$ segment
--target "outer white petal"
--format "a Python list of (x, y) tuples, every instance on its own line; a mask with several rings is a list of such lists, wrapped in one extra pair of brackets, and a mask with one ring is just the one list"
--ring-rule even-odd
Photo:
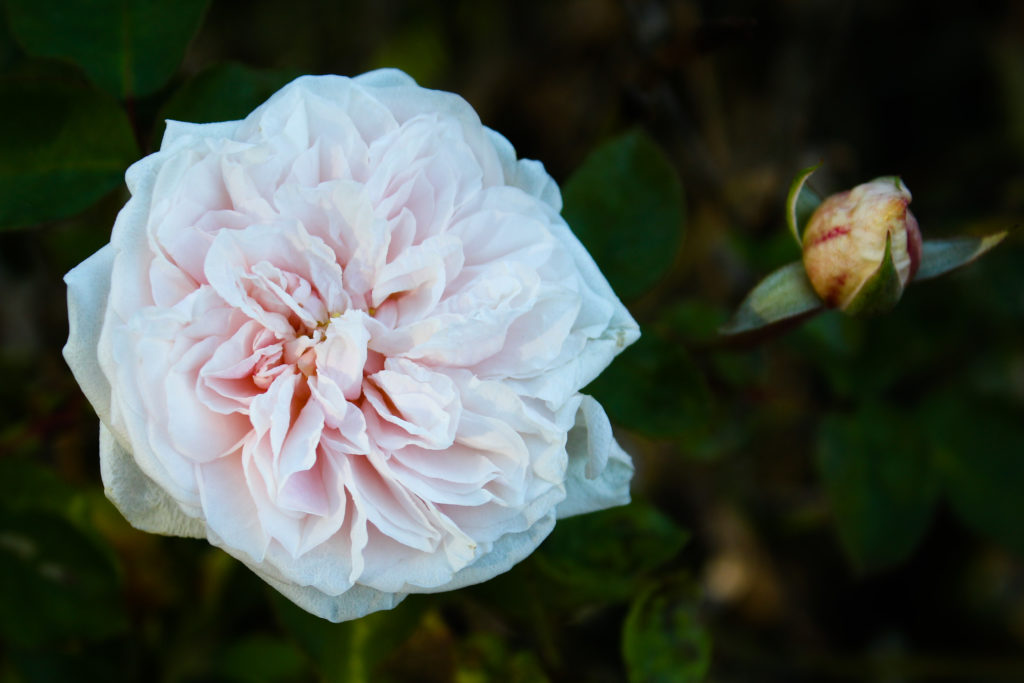
[(504, 173), (506, 183), (521, 189), (531, 196), (542, 200), (557, 213), (561, 211), (563, 204), (558, 186), (539, 161), (527, 159), (517, 159), (514, 147), (503, 135), (487, 127), (486, 131), (496, 151)]
[[(583, 281), (600, 298), (613, 303), (614, 311), (607, 328), (598, 338), (589, 341), (583, 351), (568, 364), (532, 381), (519, 383), (528, 393), (556, 405), (562, 404), (569, 396), (588, 384), (608, 365), (615, 356), (640, 337), (639, 326), (615, 294), (591, 257), (567, 224), (559, 217), (553, 216), (550, 227), (552, 233), (567, 250), (580, 273)], [(540, 162), (527, 159), (517, 159), (514, 148), (504, 136), (492, 130), (486, 129), (505, 173), (506, 182), (543, 201), (556, 214), (562, 210), (562, 200), (558, 187)]]
[(171, 496), (141, 471), (131, 454), (122, 447), (110, 431), (101, 422), (100, 429), (100, 456), (101, 474), (107, 496), (134, 527), (147, 532), (195, 538), (207, 538), (206, 527), (202, 520), (187, 516)]
[(77, 381), (102, 422), (109, 423), (111, 387), (98, 362), (97, 348), (110, 289), (110, 279), (114, 256), (114, 249), (108, 244), (66, 274), (64, 279), (68, 289), (69, 337), (63, 349), (63, 355)]
[(614, 440), (606, 414), (598, 402), (589, 396), (584, 396), (577, 417), (576, 426), (569, 432), (567, 446), (569, 461), (566, 477), (566, 498), (556, 508), (558, 519), (626, 504), (630, 502), (629, 486), (634, 470), (631, 459)]
[(415, 80), (410, 76), (401, 70), (393, 68), (382, 68), (362, 74), (351, 79), (363, 86), (379, 88), (392, 87), (416, 86)]
[(335, 623), (358, 618), (377, 611), (391, 609), (399, 604), (407, 595), (403, 593), (386, 593), (361, 585), (357, 585), (340, 595), (335, 596), (329, 595), (311, 586), (299, 586), (276, 579), (262, 571), (260, 566), (248, 566), (266, 582), (300, 607), (315, 615)]
[(170, 149), (183, 139), (205, 137), (219, 139), (232, 138), (239, 125), (240, 121), (229, 121), (200, 124), (177, 121), (169, 119), (165, 121), (166, 127), (161, 143), (161, 150), (165, 151)]
[(526, 393), (546, 401), (553, 406), (562, 405), (572, 395), (591, 382), (610, 364), (614, 357), (640, 337), (639, 327), (626, 308), (617, 297), (589, 254), (564, 222), (558, 219), (551, 224), (551, 232), (566, 248), (580, 273), (582, 280), (600, 299), (613, 304), (613, 312), (606, 328), (598, 337), (588, 340), (582, 351), (568, 363), (534, 379), (522, 381), (510, 381)]
[(555, 514), (553, 512), (540, 519), (528, 529), (522, 532), (506, 534), (494, 542), (489, 552), (484, 554), (472, 564), (457, 572), (449, 582), (432, 588), (415, 588), (416, 592), (429, 593), (443, 592), (483, 582), (507, 571), (531, 554), (551, 532), (555, 525)]

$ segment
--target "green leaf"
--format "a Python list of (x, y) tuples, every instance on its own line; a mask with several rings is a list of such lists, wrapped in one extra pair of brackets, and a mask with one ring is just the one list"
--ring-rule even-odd
[(63, 73), (34, 68), (0, 78), (0, 100), (5, 104), (0, 110), (0, 228), (9, 228), (61, 218), (82, 210), (122, 183), (125, 169), (138, 155), (127, 117), (114, 100)]
[(910, 417), (894, 407), (869, 404), (850, 417), (829, 416), (821, 424), (817, 448), (817, 464), (830, 499), (840, 539), (847, 554), (860, 571), (874, 571), (894, 565), (904, 560), (911, 554), (926, 530), (931, 519), (939, 488), (938, 475), (931, 461), (927, 447)]
[(788, 227), (798, 246), (802, 246), (801, 227), (805, 225), (817, 207), (821, 204), (822, 200), (815, 192), (806, 186), (806, 182), (813, 173), (821, 166), (821, 161), (817, 164), (803, 169), (796, 177), (790, 187), (786, 202), (786, 218)]
[(46, 511), (61, 515), (68, 515), (75, 493), (74, 489), (51, 470), (30, 459), (21, 457), (2, 457), (0, 461), (0, 500), (5, 508), (20, 511), (29, 510)]
[(417, 83), (426, 87), (435, 87), (450, 68), (450, 61), (446, 46), (444, 26), (438, 21), (438, 17), (433, 17), (403, 28), (389, 31), (377, 47), (371, 59), (374, 68), (398, 68), (413, 77)]
[(563, 186), (564, 216), (571, 228), (588, 250), (619, 296), (625, 299), (635, 298), (653, 286), (672, 264), (684, 229), (683, 190), (676, 171), (658, 147), (642, 131), (631, 131), (604, 144), (590, 155)]
[(6, 0), (11, 32), (29, 54), (66, 60), (80, 66), (97, 85), (121, 98), (139, 97), (152, 93), (165, 84), (178, 68), (188, 44), (200, 25), (209, 0)]
[(301, 75), (299, 71), (290, 69), (260, 70), (239, 64), (226, 63), (213, 66), (203, 71), (182, 85), (170, 98), (160, 112), (159, 120), (169, 119), (197, 123), (235, 120), (243, 118), (288, 82)]
[(9, 24), (6, 13), (0, 5), (0, 69), (5, 69), (15, 62), (19, 52), (10, 35)]
[(870, 315), (884, 312), (892, 309), (900, 299), (903, 289), (893, 256), (891, 246), (891, 233), (887, 233), (884, 253), (878, 269), (868, 278), (854, 297), (842, 310), (849, 315)]
[(711, 637), (698, 619), (698, 588), (692, 581), (680, 577), (664, 585), (649, 588), (634, 601), (624, 624), (623, 641), (623, 654), (627, 667), (630, 683), (695, 683), (704, 680), (710, 666), (711, 652)]
[(916, 281), (933, 278), (969, 264), (1000, 243), (1010, 232), (1002, 231), (981, 238), (975, 237), (929, 240), (923, 242), (922, 249), (921, 262), (914, 279)]
[(310, 614), (276, 592), (268, 589), (274, 610), (282, 624), (308, 655), (321, 675), (327, 680), (342, 680), (358, 683), (375, 680), (373, 676), (374, 668), (385, 659), (414, 632), (429, 603), (420, 596), (412, 596), (394, 609), (372, 613), (361, 618), (336, 624)]
[[(492, 681), (500, 681), (504, 683), (547, 683), (548, 679), (536, 652), (529, 650), (516, 651), (512, 649), (515, 643), (505, 634), (500, 634), (484, 631), (476, 631), (469, 634), (459, 642), (457, 661), (457, 672), (452, 680), (458, 683), (488, 683)], [(410, 677), (400, 680), (414, 680)]]
[(658, 330), (649, 330), (635, 343), (628, 348), (597, 378), (583, 391), (595, 396), (601, 403), (613, 421), (631, 429), (657, 437), (677, 437), (706, 432), (712, 410), (712, 398), (702, 375), (682, 345), (660, 336)]
[(724, 335), (733, 335), (748, 332), (788, 319), (818, 311), (822, 308), (823, 303), (814, 291), (808, 279), (802, 261), (796, 261), (778, 269), (759, 282), (747, 296), (729, 322), (720, 328), (720, 333)]
[(0, 576), (5, 577), (0, 583), (0, 636), (10, 642), (29, 646), (40, 645), (67, 637), (99, 639), (115, 634), (125, 628), (126, 621), (122, 611), (118, 575), (108, 553), (66, 520), (45, 512), (15, 512), (0, 510)]
[(1020, 492), (1024, 489), (1024, 428), (1018, 404), (998, 401), (965, 401), (959, 396), (947, 395), (933, 399), (924, 409), (935, 455), (946, 491), (958, 516), (975, 530), (994, 539), (1016, 553), (1024, 555), (1024, 526), (1021, 522)]
[(234, 643), (221, 655), (217, 668), (220, 675), (229, 680), (241, 683), (276, 683), (282, 681), (294, 681), (309, 678), (306, 661), (301, 652), (292, 643), (267, 635), (252, 635)]
[(616, 601), (625, 599), (634, 593), (640, 579), (673, 558), (686, 543), (689, 535), (651, 505), (635, 502), (629, 505), (559, 521), (554, 531), (535, 554), (537, 564), (542, 573), (562, 585), (559, 591), (574, 600)]

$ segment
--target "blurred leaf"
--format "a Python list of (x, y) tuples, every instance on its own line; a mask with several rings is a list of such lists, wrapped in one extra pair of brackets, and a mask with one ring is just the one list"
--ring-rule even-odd
[(459, 683), (489, 683), (494, 680), (504, 683), (546, 683), (548, 679), (537, 656), (529, 650), (514, 652), (510, 650), (507, 637), (489, 632), (476, 632), (465, 639), (460, 649), (455, 680)]
[(121, 183), (127, 166), (138, 156), (127, 117), (114, 100), (63, 73), (47, 68), (33, 67), (0, 79), (0, 100), (6, 104), (0, 110), (0, 229), (41, 222), (67, 216), (85, 208)]
[(6, 68), (12, 64), (16, 58), (18, 51), (10, 34), (10, 30), (6, 12), (0, 6), (0, 68)]
[(36, 645), (68, 636), (99, 640), (120, 631), (127, 625), (121, 607), (118, 576), (108, 554), (66, 520), (48, 513), (0, 511), (0, 574), (4, 579), (0, 584), (0, 634), (11, 642), (23, 645)]
[(445, 44), (443, 40), (444, 28), (438, 21), (424, 21), (399, 31), (393, 31), (385, 36), (384, 42), (380, 44), (371, 60), (375, 68), (398, 68), (413, 77), (418, 84), (428, 87), (435, 87), (440, 79), (450, 67)]
[(667, 585), (650, 587), (634, 601), (624, 624), (623, 641), (623, 653), (627, 666), (630, 683), (690, 683), (704, 680), (710, 665), (711, 651), (711, 637), (698, 620), (698, 589), (692, 582), (678, 577)]
[(1024, 488), (1024, 423), (1020, 406), (1009, 402), (981, 401), (962, 401), (959, 396), (947, 395), (933, 399), (923, 409), (945, 488), (956, 512), (967, 524), (1019, 554), (1024, 554), (1024, 526), (1021, 522), (1020, 495)]
[(117, 653), (105, 652), (96, 644), (92, 644), (86, 650), (68, 648), (64, 650), (47, 646), (26, 649), (12, 648), (7, 652), (17, 673), (8, 677), (0, 669), (0, 683), (62, 683), (66, 681), (84, 682), (99, 681), (110, 683), (121, 680), (125, 680), (122, 662), (118, 660)]
[(893, 406), (867, 404), (855, 415), (848, 417), (828, 416), (820, 427), (817, 451), (818, 466), (830, 498), (842, 545), (857, 567), (867, 571), (878, 570), (901, 562), (911, 554), (924, 533), (931, 519), (939, 488), (938, 476), (930, 459), (927, 447), (910, 417)]
[(802, 246), (801, 228), (806, 225), (814, 211), (822, 202), (821, 198), (812, 190), (806, 186), (807, 179), (821, 166), (820, 162), (815, 165), (804, 169), (796, 176), (787, 195), (786, 206), (786, 218), (788, 227), (798, 246)]
[(969, 264), (997, 245), (1008, 235), (1008, 231), (1003, 231), (980, 238), (973, 237), (927, 240), (923, 242), (920, 266), (915, 276), (915, 281), (936, 277)]
[(144, 96), (158, 90), (174, 74), (184, 55), (186, 47), (201, 23), (209, 0), (6, 0), (11, 31), (27, 52), (35, 56), (65, 59), (81, 67), (97, 85), (121, 98)]
[(635, 502), (629, 505), (562, 520), (534, 556), (538, 566), (544, 574), (563, 585), (559, 593), (571, 593), (573, 598), (614, 601), (626, 599), (635, 592), (638, 581), (673, 558), (684, 547), (689, 535), (651, 505)]
[(197, 123), (204, 123), (242, 119), (288, 82), (301, 75), (300, 71), (290, 69), (260, 70), (236, 63), (215, 64), (183, 84), (169, 99), (161, 110), (158, 121), (169, 119)]
[(275, 612), (285, 628), (296, 640), (301, 649), (307, 653), (322, 676), (328, 680), (345, 680), (354, 683), (373, 680), (373, 669), (385, 659), (414, 632), (428, 605), (427, 601), (419, 596), (412, 596), (393, 609), (373, 613), (357, 619), (336, 624), (308, 613), (275, 591), (268, 589)]
[(721, 325), (726, 314), (721, 307), (694, 299), (674, 302), (665, 307), (655, 324), (664, 335), (682, 339), (687, 345), (696, 344), (707, 344), (715, 342), (718, 336), (718, 329)]
[(564, 217), (574, 232), (589, 251), (617, 294), (624, 299), (635, 298), (652, 287), (672, 264), (684, 229), (683, 191), (676, 171), (659, 148), (642, 131), (631, 131), (599, 146), (563, 185)]
[(28, 458), (16, 457), (1, 457), (0, 462), (0, 500), (5, 509), (21, 511), (30, 510), (46, 511), (67, 516), (75, 493), (74, 489), (51, 470)]
[(719, 329), (722, 334), (730, 335), (748, 332), (784, 320), (816, 311), (822, 307), (822, 303), (813, 289), (807, 277), (802, 261), (796, 261), (780, 268), (761, 280), (746, 297), (729, 322)]
[(296, 681), (308, 679), (308, 672), (305, 658), (295, 645), (268, 635), (252, 635), (233, 643), (222, 655), (217, 667), (218, 673), (229, 680), (241, 683), (277, 683), (283, 681)]
[(595, 395), (613, 421), (628, 428), (658, 437), (696, 436), (708, 432), (712, 400), (703, 376), (682, 345), (660, 337), (657, 330), (645, 332), (638, 341), (628, 348), (597, 378), (583, 392)]

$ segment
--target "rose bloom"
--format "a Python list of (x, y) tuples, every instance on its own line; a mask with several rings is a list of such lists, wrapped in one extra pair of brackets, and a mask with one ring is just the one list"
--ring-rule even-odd
[(204, 538), (224, 549), (301, 607), (335, 622), (395, 606), (406, 594), (443, 591), (490, 579), (525, 558), (549, 534), (558, 518), (626, 503), (633, 464), (614, 440), (606, 414), (595, 400), (578, 392), (640, 334), (635, 323), (562, 218), (559, 189), (537, 161), (518, 160), (509, 141), (482, 125), (472, 108), (457, 95), (420, 88), (403, 72), (382, 69), (356, 77), (304, 77), (292, 82), (243, 120), (199, 125), (169, 121), (160, 150), (131, 166), (126, 177), (132, 196), (115, 221), (110, 243), (68, 273), (70, 333), (64, 356), (100, 418), (101, 471), (107, 495), (134, 526), (150, 532)]

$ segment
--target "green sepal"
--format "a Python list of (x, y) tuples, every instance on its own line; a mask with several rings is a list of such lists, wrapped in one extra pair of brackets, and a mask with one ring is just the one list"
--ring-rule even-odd
[(803, 169), (795, 178), (790, 187), (786, 202), (786, 218), (788, 227), (797, 244), (802, 247), (801, 226), (806, 224), (817, 207), (821, 204), (822, 200), (814, 191), (805, 186), (807, 180), (821, 165), (821, 161), (817, 164)]
[(812, 312), (822, 308), (823, 303), (814, 291), (808, 279), (802, 261), (795, 261), (774, 271), (755, 286), (744, 300), (729, 322), (719, 329), (720, 334), (733, 335), (747, 332), (791, 318)]
[(983, 237), (964, 237), (923, 241), (921, 260), (914, 282), (933, 278), (969, 264), (1000, 243), (1010, 232), (1006, 230)]
[(858, 292), (842, 310), (849, 315), (867, 315), (885, 312), (893, 308), (899, 300), (902, 294), (903, 288), (894, 260), (891, 247), (892, 235), (887, 232), (885, 249), (882, 260), (878, 268), (862, 286)]

